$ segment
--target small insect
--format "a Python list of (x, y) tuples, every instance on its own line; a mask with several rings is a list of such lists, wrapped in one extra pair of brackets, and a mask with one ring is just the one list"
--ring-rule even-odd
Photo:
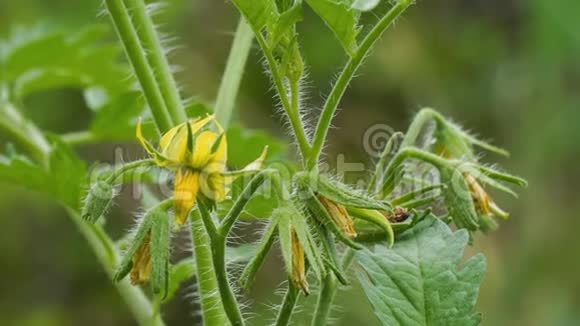
[(385, 216), (390, 222), (395, 223), (399, 223), (403, 222), (409, 218), (410, 216), (409, 211), (404, 208), (400, 207), (396, 207), (393, 212), (394, 214), (387, 212), (384, 213)]

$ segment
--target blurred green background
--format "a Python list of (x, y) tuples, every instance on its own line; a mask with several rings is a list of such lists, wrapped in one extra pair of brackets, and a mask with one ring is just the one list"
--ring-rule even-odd
[[(367, 160), (361, 141), (365, 130), (377, 123), (384, 123), (404, 131), (414, 113), (423, 106), (434, 107), (482, 136), (511, 151), (512, 159), (488, 157), (490, 161), (498, 160), (508, 170), (527, 178), (530, 184), (517, 201), (503, 196), (496, 200), (513, 215), (498, 231), (486, 237), (478, 236), (469, 253), (483, 251), (487, 257), (488, 268), (477, 309), (485, 314), (483, 325), (580, 325), (580, 227), (578, 191), (580, 172), (580, 32), (578, 26), (579, 1), (574, 0), (463, 0), (429, 1), (420, 0), (385, 35), (348, 91), (330, 135), (329, 158), (344, 153), (347, 163)], [(0, 184), (0, 325), (132, 325), (132, 318), (85, 243), (62, 209), (46, 198), (21, 188)], [(238, 17), (231, 4), (213, 0), (169, 0), (163, 14), (157, 17), (164, 31), (176, 36), (182, 48), (174, 52), (171, 62), (183, 68), (178, 76), (185, 94), (211, 101), (215, 96)], [(49, 27), (75, 30), (97, 22), (109, 24), (107, 17), (99, 16), (101, 1), (42, 0), (1, 0), (0, 5), (0, 37), (5, 37), (17, 26), (35, 26), (42, 23)], [(312, 13), (308, 13), (301, 25), (303, 49), (310, 71), (310, 103), (315, 113), (344, 60), (339, 44)], [(244, 78), (236, 117), (246, 126), (267, 131), (282, 139), (286, 137), (278, 118), (273, 118), (276, 110), (258, 51), (254, 49)], [(80, 91), (66, 90), (36, 95), (25, 102), (26, 114), (48, 130), (61, 132), (82, 130), (91, 118)], [(272, 294), (284, 277), (275, 256), (260, 275), (258, 285), (248, 297), (254, 325), (263, 325), (274, 316), (270, 307), (281, 300)], [(341, 296), (342, 308), (334, 314), (337, 325), (377, 325), (365, 298), (356, 287)], [(163, 310), (170, 325), (191, 325), (200, 319), (190, 295), (194, 290), (191, 285)], [(127, 195), (114, 210), (112, 232), (118, 235), (130, 225), (131, 214), (139, 208)], [(114, 144), (80, 147), (80, 154), (88, 160), (112, 161)], [(144, 155), (134, 145), (126, 144), (133, 158)], [(306, 301), (302, 308), (305, 314), (311, 309)]]

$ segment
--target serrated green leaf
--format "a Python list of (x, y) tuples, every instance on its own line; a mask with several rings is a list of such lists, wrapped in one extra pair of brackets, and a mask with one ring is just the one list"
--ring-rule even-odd
[(479, 325), (482, 316), (474, 311), (481, 281), (485, 272), (485, 257), (480, 254), (470, 258), (459, 269), (458, 265), (468, 241), (468, 233), (464, 230), (453, 232), (442, 222), (431, 216), (400, 236), (391, 250), (383, 246), (375, 246), (373, 250), (362, 250), (355, 253), (357, 259), (366, 272), (358, 272), (357, 276), (378, 318), (383, 325), (403, 325), (458, 326)]
[(349, 55), (353, 55), (357, 48), (357, 36), (360, 30), (358, 23), (360, 12), (350, 6), (350, 1), (340, 0), (305, 0), (314, 11), (326, 24), (333, 32), (345, 50)]
[(4, 50), (0, 59), (0, 68), (3, 72), (0, 79), (7, 83), (13, 83), (12, 91), (14, 96), (21, 98), (38, 91), (67, 87), (86, 88), (97, 85), (101, 86), (111, 94), (117, 94), (131, 89), (134, 82), (127, 66), (118, 63), (118, 59), (121, 53), (121, 48), (116, 44), (101, 44), (97, 42), (107, 31), (101, 26), (91, 26), (76, 33), (36, 29), (15, 32), (9, 40), (0, 41), (0, 47)]

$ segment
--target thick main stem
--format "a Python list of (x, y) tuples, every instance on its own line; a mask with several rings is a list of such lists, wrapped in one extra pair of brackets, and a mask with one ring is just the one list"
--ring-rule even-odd
[(126, 7), (122, 0), (105, 0), (106, 7), (110, 14), (119, 37), (121, 40), (132, 67), (138, 79), (157, 126), (160, 132), (164, 132), (168, 130), (173, 126), (173, 122), (165, 104), (165, 102), (156, 80), (154, 73), (149, 65), (145, 52), (141, 46), (139, 37)]
[(242, 16), (239, 22), (222, 79), (216, 100), (214, 111), (218, 122), (226, 129), (230, 122), (236, 98), (238, 93), (244, 70), (251, 47), (254, 36), (251, 28)]
[(127, 6), (131, 13), (131, 17), (140, 40), (143, 49), (163, 98), (168, 113), (171, 119), (173, 125), (186, 121), (187, 117), (185, 113), (180, 95), (167, 58), (163, 49), (157, 32), (155, 29), (153, 21), (148, 13), (143, 0), (125, 0)]
[(400, 0), (395, 5), (373, 28), (366, 36), (357, 50), (347, 63), (333, 87), (323, 108), (322, 113), (317, 125), (311, 151), (307, 165), (310, 170), (316, 168), (325, 139), (333, 117), (340, 102), (347, 88), (355, 74), (372, 47), (383, 33), (394, 21), (412, 2), (408, 0)]

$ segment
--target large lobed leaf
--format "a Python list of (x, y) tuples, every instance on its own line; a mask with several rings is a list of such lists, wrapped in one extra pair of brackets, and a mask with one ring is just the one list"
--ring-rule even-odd
[(366, 272), (361, 271), (357, 275), (370, 302), (377, 316), (383, 325), (403, 325), (456, 326), (479, 325), (482, 316), (474, 311), (480, 284), (485, 271), (485, 257), (480, 254), (470, 258), (458, 269), (464, 248), (468, 241), (468, 233), (464, 230), (452, 232), (446, 224), (431, 216), (404, 233), (398, 238), (393, 248), (389, 249), (382, 245), (376, 245), (372, 251), (367, 249), (356, 252), (356, 256), (360, 264)]

